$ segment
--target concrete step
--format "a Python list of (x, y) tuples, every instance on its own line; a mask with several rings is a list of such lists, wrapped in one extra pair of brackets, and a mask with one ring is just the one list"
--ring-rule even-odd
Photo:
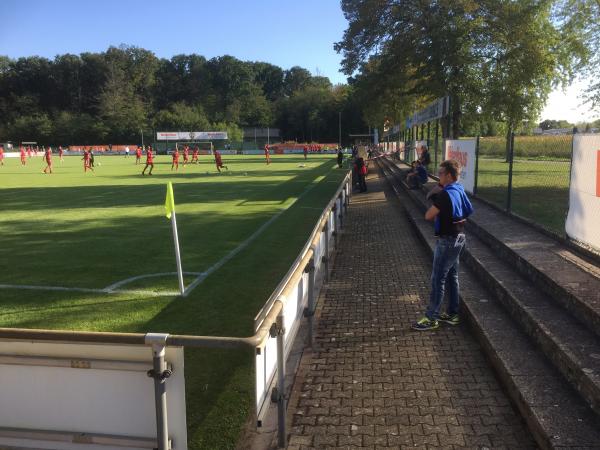
[[(467, 248), (464, 253), (463, 259), (486, 286), (492, 291), (522, 328), (536, 343), (562, 374), (575, 388), (594, 411), (600, 415), (600, 338), (584, 326), (575, 318), (550, 299), (533, 284), (529, 278), (516, 270), (513, 265), (498, 257), (497, 251), (486, 245), (489, 241), (481, 241), (477, 235), (470, 234)], [(410, 191), (409, 194), (422, 210), (427, 208), (424, 192)]]
[[(476, 212), (468, 224), (468, 231), (475, 234), (495, 251), (495, 253), (517, 269), (520, 273), (540, 287), (547, 296), (566, 309), (593, 333), (600, 337), (600, 268), (584, 256), (572, 250), (572, 246), (565, 246), (561, 242), (538, 230), (497, 210), (483, 201), (472, 199)], [(412, 192), (418, 198), (426, 193), (435, 183), (430, 183), (421, 190)], [(394, 164), (392, 169), (398, 172), (403, 171)]]
[[(467, 246), (473, 247), (475, 255), (465, 256), (469, 266), (474, 263), (474, 270), (463, 265), (460, 272), (463, 309), (470, 324), (513, 401), (525, 419), (538, 444), (543, 448), (579, 447), (586, 448), (600, 448), (600, 419), (590, 406), (597, 398), (598, 379), (593, 376), (596, 372), (586, 371), (585, 363), (596, 363), (588, 347), (577, 347), (577, 337), (582, 337), (587, 344), (594, 344), (595, 335), (584, 328), (584, 333), (574, 333), (574, 340), (566, 339), (565, 333), (556, 333), (554, 328), (559, 327), (563, 330), (564, 323), (544, 322), (535, 321), (535, 313), (550, 315), (548, 308), (538, 308), (537, 312), (531, 312), (537, 302), (543, 301), (536, 289), (518, 274), (519, 283), (513, 285), (514, 270), (510, 281), (481, 273), (477, 268), (477, 256), (490, 259), (490, 251), (482, 242), (469, 236)], [(419, 203), (408, 201), (408, 195), (396, 186), (395, 190), (402, 199), (402, 204), (427, 248), (432, 252), (435, 244), (431, 224), (423, 219), (423, 204), (419, 200), (419, 192), (408, 191)], [(517, 285), (524, 296), (536, 293), (531, 303), (514, 301), (514, 292), (506, 288), (507, 284), (513, 291)], [(496, 258), (495, 274), (499, 277), (502, 272), (504, 277), (511, 277), (511, 268)], [(566, 372), (572, 368), (574, 372), (566, 377), (581, 390), (576, 390), (564, 380), (565, 373), (559, 372), (558, 366)], [(510, 313), (526, 316), (521, 320), (515, 320)], [(550, 351), (552, 361), (556, 367), (544, 355), (544, 351)], [(524, 330), (533, 332), (534, 340)], [(487, 249), (488, 253), (474, 249)], [(558, 341), (551, 339), (558, 334)], [(589, 356), (583, 363), (584, 354)], [(552, 323), (551, 331), (546, 327)]]

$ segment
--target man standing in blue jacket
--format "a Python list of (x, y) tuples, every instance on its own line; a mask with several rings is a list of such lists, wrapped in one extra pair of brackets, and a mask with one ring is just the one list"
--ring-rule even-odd
[[(433, 200), (433, 205), (426, 211), (425, 220), (434, 221), (434, 227), (437, 240), (435, 249), (431, 279), (431, 291), (429, 304), (424, 317), (412, 325), (413, 329), (421, 331), (439, 328), (439, 321), (454, 325), (459, 325), (459, 285), (458, 274), (460, 253), (464, 247), (466, 240), (464, 231), (467, 217), (472, 214), (473, 208), (462, 186), (458, 182), (460, 171), (460, 164), (455, 160), (447, 160), (440, 163), (439, 174), (439, 188), (434, 188), (429, 197)], [(440, 314), (441, 305), (443, 300), (446, 287), (448, 288), (448, 304), (446, 312)]]

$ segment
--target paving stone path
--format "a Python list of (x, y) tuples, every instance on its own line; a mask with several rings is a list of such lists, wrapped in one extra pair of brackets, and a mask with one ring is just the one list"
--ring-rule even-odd
[(330, 281), (322, 293), (317, 312), (314, 349), (305, 351), (291, 396), (288, 411), (290, 430), (289, 449), (330, 448), (463, 448), (494, 449), (536, 448), (522, 420), (510, 404), (479, 349), (479, 345), (463, 325), (454, 328), (448, 325), (434, 332), (417, 332), (409, 329), (410, 324), (422, 313), (428, 297), (431, 262), (394, 196), (385, 192), (387, 182), (373, 173), (368, 181), (369, 193), (354, 195)]

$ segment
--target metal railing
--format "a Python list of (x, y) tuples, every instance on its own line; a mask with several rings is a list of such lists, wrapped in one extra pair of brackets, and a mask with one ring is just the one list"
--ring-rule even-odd
[[(306, 306), (301, 313), (307, 319), (308, 333), (308, 344), (312, 346), (313, 338), (312, 333), (318, 286), (318, 273), (322, 275), (321, 280), (328, 280), (331, 253), (337, 245), (337, 238), (341, 229), (351, 193), (351, 173), (347, 173), (333, 197), (324, 210), (305, 245), (288, 272), (281, 281), (255, 319), (255, 334), (247, 337), (233, 337), (178, 335), (162, 333), (117, 333), (5, 328), (0, 328), (0, 339), (12, 341), (109, 344), (124, 345), (144, 345), (152, 348), (153, 369), (147, 374), (153, 378), (156, 414), (157, 448), (161, 450), (169, 449), (169, 433), (166, 397), (169, 374), (165, 359), (165, 350), (168, 346), (223, 349), (242, 348), (253, 349), (259, 355), (265, 350), (270, 339), (276, 339), (276, 370), (267, 377), (267, 386), (271, 387), (276, 377), (276, 387), (269, 396), (267, 391), (261, 401), (276, 400), (278, 415), (278, 447), (284, 447), (286, 438), (285, 423), (286, 406), (285, 391), (285, 361), (295, 335), (286, 328), (286, 304), (292, 301), (300, 283), (308, 277), (306, 295), (302, 292), (302, 304), (306, 296)], [(294, 329), (297, 330), (298, 324), (294, 322)], [(286, 341), (290, 344), (286, 352)]]

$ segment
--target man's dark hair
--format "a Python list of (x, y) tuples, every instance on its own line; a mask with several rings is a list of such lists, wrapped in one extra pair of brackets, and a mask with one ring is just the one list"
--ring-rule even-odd
[(447, 173), (455, 180), (457, 180), (460, 172), (460, 164), (457, 160), (451, 159), (443, 161), (440, 165), (440, 169), (441, 168)]

